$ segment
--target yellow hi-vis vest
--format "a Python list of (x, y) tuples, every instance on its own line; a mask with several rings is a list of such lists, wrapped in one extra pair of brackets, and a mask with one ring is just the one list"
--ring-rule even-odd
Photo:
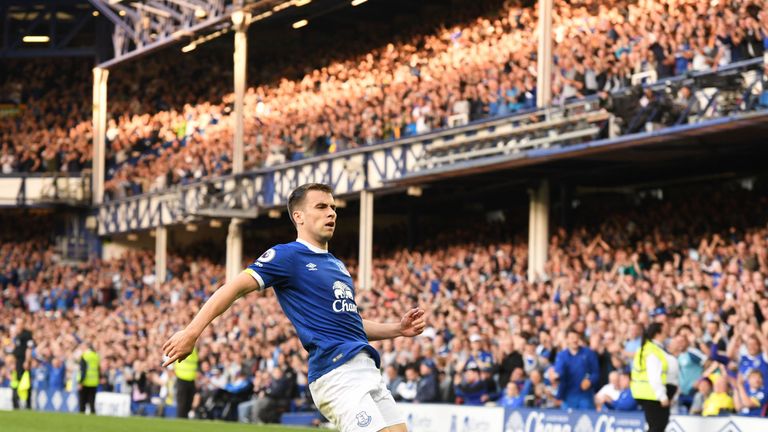
[(653, 342), (647, 341), (639, 351), (635, 355), (632, 366), (630, 387), (633, 398), (637, 400), (645, 400), (658, 401), (659, 399), (649, 382), (647, 370), (647, 359), (650, 355), (658, 358), (662, 365), (661, 380), (662, 384), (667, 384), (667, 378), (668, 364), (665, 352)]
[(100, 359), (98, 354), (92, 350), (88, 349), (82, 356), (86, 364), (86, 371), (84, 379), (82, 381), (82, 385), (86, 387), (98, 387), (99, 383), (99, 369)]
[(177, 378), (189, 382), (194, 382), (196, 378), (197, 374), (198, 364), (198, 355), (197, 350), (198, 349), (194, 348), (191, 354), (187, 358), (180, 362), (174, 363), (174, 370)]
[(31, 387), (31, 382), (29, 370), (25, 370), (22, 375), (18, 383), (17, 393), (20, 400), (26, 402), (29, 396), (29, 391)]
[(18, 376), (16, 371), (15, 368), (11, 371), (10, 378), (10, 387), (13, 389), (17, 389), (19, 384)]

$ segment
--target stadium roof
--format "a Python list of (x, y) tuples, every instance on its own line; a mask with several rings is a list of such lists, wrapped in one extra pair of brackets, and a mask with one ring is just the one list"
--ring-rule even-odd
[[(350, 23), (402, 21), (401, 16), (417, 16), (446, 7), (464, 8), (473, 2), (469, 0), (424, 0), (416, 2), (405, 0), (241, 0), (223, 0), (217, 1), (183, 0), (0, 0), (0, 58), (65, 57), (93, 57), (104, 66), (112, 66), (119, 62), (118, 57), (125, 59), (134, 58), (168, 47), (215, 40), (232, 30), (231, 13), (240, 8), (251, 13), (251, 28), (280, 26), (285, 32), (292, 31), (292, 24), (307, 20), (310, 28), (322, 26), (325, 31), (333, 31), (334, 26), (343, 22)], [(497, 0), (482, 0), (486, 4), (494, 4)]]

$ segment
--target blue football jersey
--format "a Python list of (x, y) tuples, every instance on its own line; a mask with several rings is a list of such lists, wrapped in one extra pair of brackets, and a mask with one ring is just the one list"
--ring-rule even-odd
[(763, 412), (766, 406), (766, 402), (768, 402), (768, 398), (766, 398), (766, 394), (764, 388), (753, 389), (747, 384), (745, 384), (745, 387), (747, 395), (752, 401), (758, 404), (758, 406), (753, 408), (744, 408), (741, 410), (741, 414), (746, 416), (761, 417), (763, 416)]
[(309, 366), (308, 381), (312, 382), (345, 362), (362, 350), (366, 350), (380, 368), (380, 358), (378, 353), (369, 343), (355, 302), (353, 281), (344, 264), (330, 253), (299, 240), (291, 243), (277, 245), (267, 251), (245, 270), (256, 280), (262, 289), (272, 287), (284, 312), (294, 326), (302, 344), (309, 354)]

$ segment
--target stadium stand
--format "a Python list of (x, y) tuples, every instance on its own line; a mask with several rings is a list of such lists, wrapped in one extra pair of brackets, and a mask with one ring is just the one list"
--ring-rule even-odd
[[(552, 237), (546, 280), (532, 284), (526, 280), (527, 245), (507, 225), (493, 224), (424, 234), (430, 240), (415, 248), (383, 250), (375, 261), (375, 290), (357, 292), (357, 302), (367, 319), (391, 320), (414, 303), (430, 305), (430, 326), (421, 338), (375, 343), (382, 354), (382, 367), (393, 392), (404, 401), (546, 407), (560, 407), (563, 396), (549, 377), (559, 352), (566, 348), (566, 329), (576, 328), (599, 361), (598, 379), (590, 385), (609, 409), (626, 387), (616, 374), (625, 372), (638, 345), (640, 325), (664, 318), (672, 325), (673, 342), (682, 366), (680, 407), (684, 412), (700, 413), (710, 385), (720, 379), (747, 380), (753, 360), (763, 375), (768, 363), (760, 360), (768, 348), (766, 282), (768, 267), (766, 217), (768, 196), (738, 188), (701, 187), (679, 193), (684, 198), (661, 200), (651, 197), (629, 205), (609, 201), (580, 210), (572, 230), (556, 229)], [(4, 272), (0, 277), (4, 353), (14, 352), (14, 339), (25, 329), (34, 329), (26, 355), (33, 358), (33, 389), (71, 388), (78, 366), (78, 350), (82, 340), (93, 340), (102, 357), (103, 375), (101, 389), (131, 394), (135, 414), (154, 415), (173, 403), (173, 376), (161, 368), (148, 348), (160, 344), (168, 331), (185, 323), (223, 279), (223, 267), (201, 257), (177, 256), (169, 259), (168, 280), (155, 286), (151, 253), (130, 253), (121, 259), (71, 265), (59, 262), (46, 240), (5, 241), (0, 251)], [(289, 380), (293, 389), (287, 407), (295, 412), (312, 408), (307, 392), (305, 355), (272, 294), (266, 293), (238, 303), (204, 335), (199, 346), (201, 376), (195, 414), (203, 418), (236, 419), (236, 403), (250, 396), (232, 392), (243, 387), (257, 397), (275, 380)], [(54, 367), (66, 368), (66, 380), (50, 381)], [(9, 358), (3, 365), (3, 385), (8, 385)]]
[[(387, 45), (345, 62), (330, 62), (295, 80), (287, 79), (250, 88), (246, 98), (246, 167), (260, 167), (454, 126), (480, 119), (525, 111), (535, 105), (535, 9), (509, 3), (489, 16)], [(697, 1), (589, 2), (578, 3), (558, 1), (555, 5), (554, 21), (556, 74), (553, 84), (554, 104), (629, 88), (635, 77), (667, 78), (719, 68), (764, 54), (768, 17), (760, 1), (726, 1), (708, 9)], [(228, 154), (232, 123), (228, 114), (233, 95), (225, 95), (214, 74), (191, 67), (173, 68), (181, 71), (178, 90), (162, 95), (162, 75), (170, 66), (151, 62), (137, 71), (130, 68), (116, 86), (116, 104), (108, 128), (110, 179), (106, 185), (109, 197), (121, 198), (231, 172)], [(56, 167), (87, 168), (89, 132), (88, 112), (81, 107), (69, 125), (55, 132), (35, 131), (37, 139), (4, 138), (2, 155), (6, 171), (39, 171)], [(668, 98), (680, 102), (682, 111), (694, 112), (690, 88)], [(50, 151), (44, 157), (39, 142), (58, 141), (63, 150), (54, 163)], [(43, 124), (39, 116), (23, 127)], [(650, 95), (642, 103), (661, 104)], [(654, 117), (662, 120), (664, 112), (657, 112)], [(628, 127), (624, 132), (636, 132), (638, 128)], [(140, 87), (144, 100), (135, 96)]]
[(89, 167), (91, 162), (91, 145), (90, 104), (82, 95), (88, 93), (89, 84), (81, 78), (88, 75), (87, 64), (79, 60), (60, 59), (52, 61), (26, 60), (9, 60), (0, 77), (0, 94), (3, 102), (20, 107), (17, 114), (0, 116), (0, 173), (5, 174), (16, 172), (78, 172)]

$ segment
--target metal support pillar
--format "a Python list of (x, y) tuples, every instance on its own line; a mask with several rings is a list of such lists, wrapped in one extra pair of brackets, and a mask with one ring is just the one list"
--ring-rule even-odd
[[(235, 123), (233, 142), (232, 174), (242, 173), (244, 168), (244, 154), (243, 150), (244, 134), (244, 98), (246, 83), (247, 37), (247, 31), (251, 15), (240, 10), (232, 13), (233, 24), (236, 31), (234, 41), (234, 53), (233, 57), (235, 101), (234, 111)], [(228, 229), (226, 256), (226, 281), (232, 281), (242, 269), (242, 227), (243, 219), (237, 218), (232, 218)]]
[(168, 231), (165, 226), (158, 226), (155, 230), (155, 266), (156, 286), (158, 286), (165, 282), (167, 275), (167, 249)]
[(539, 0), (538, 5), (538, 41), (537, 64), (537, 107), (541, 108), (550, 105), (552, 98), (552, 77), (553, 61), (552, 38), (552, 20), (553, 0)]
[(236, 31), (234, 39), (234, 83), (235, 99), (234, 110), (235, 124), (234, 133), (233, 164), (232, 171), (234, 175), (243, 172), (244, 160), (243, 146), (244, 136), (244, 99), (246, 83), (247, 39), (247, 31), (250, 21), (251, 15), (242, 11), (237, 11), (232, 14), (232, 20)]
[(372, 258), (373, 236), (373, 212), (374, 196), (372, 192), (363, 190), (360, 194), (360, 218), (359, 241), (358, 289), (368, 290), (372, 288)]
[(239, 274), (242, 269), (242, 227), (243, 219), (233, 217), (229, 225), (226, 248), (226, 281), (232, 281)]
[(92, 182), (93, 192), (92, 197), (94, 206), (103, 203), (104, 191), (106, 146), (107, 102), (107, 83), (109, 70), (97, 67), (93, 69), (94, 80), (93, 85), (93, 155)]
[(544, 274), (547, 259), (549, 230), (550, 201), (549, 196), (549, 185), (547, 180), (543, 180), (536, 189), (529, 190), (530, 198), (529, 229), (528, 278), (530, 282), (540, 280)]

